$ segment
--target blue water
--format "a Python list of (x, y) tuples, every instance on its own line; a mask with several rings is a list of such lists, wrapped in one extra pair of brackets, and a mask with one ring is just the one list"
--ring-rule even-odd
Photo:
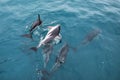
[(102, 32), (97, 36), (89, 43), (85, 45), (79, 47), (78, 51), (75, 52), (71, 50), (69, 52), (66, 60), (62, 67), (61, 67), (48, 79), (51, 80), (120, 80), (120, 0), (55, 0), (18, 0), (0, 0), (0, 80), (37, 80), (40, 76), (37, 72), (38, 69), (42, 69), (43, 67), (43, 58), (41, 53), (41, 49), (36, 53), (28, 49), (29, 47), (37, 45), (39, 41), (39, 37), (40, 33), (38, 33), (34, 34), (34, 37), (35, 41), (21, 37), (19, 36), (22, 34), (26, 33), (28, 29), (26, 26), (29, 26), (36, 20), (38, 12), (41, 16), (41, 20), (42, 18), (44, 28), (45, 28), (49, 25), (52, 26), (56, 24), (61, 24), (62, 43), (54, 46), (54, 50), (49, 62), (46, 68), (48, 70), (50, 70), (55, 61), (55, 57), (58, 53), (59, 50), (64, 43), (65, 42), (74, 47), (77, 47), (84, 38), (90, 32), (94, 29), (99, 28)]

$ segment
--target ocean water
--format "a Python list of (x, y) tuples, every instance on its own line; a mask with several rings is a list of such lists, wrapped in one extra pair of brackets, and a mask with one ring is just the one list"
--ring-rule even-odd
[[(37, 14), (40, 14), (43, 22), (42, 26), (47, 29), (47, 26), (52, 26), (57, 24), (61, 24), (62, 43), (58, 44), (54, 46), (54, 50), (50, 58), (50, 60), (46, 68), (49, 71), (53, 65), (55, 61), (55, 58), (62, 45), (66, 42), (71, 46), (74, 47), (79, 47), (76, 52), (71, 49), (69, 50), (66, 61), (65, 62), (53, 75), (49, 77), (49, 80), (120, 80), (120, 0), (55, 0), (0, 0), (0, 80), (40, 80), (41, 75), (37, 73), (38, 68), (39, 69), (43, 69), (43, 57), (41, 53), (41, 49), (36, 53), (28, 49), (32, 46), (36, 46), (39, 42), (41, 34), (45, 35), (47, 33), (41, 33), (41, 28), (37, 29), (34, 34), (34, 41), (31, 40), (26, 38), (20, 37), (20, 35), (27, 33), (28, 29), (31, 25), (36, 19), (37, 18)], [(95, 29), (99, 29), (101, 30), (100, 34), (96, 36), (93, 40), (86, 45), (80, 45), (80, 43), (84, 40), (85, 36), (90, 34), (89, 33)]]

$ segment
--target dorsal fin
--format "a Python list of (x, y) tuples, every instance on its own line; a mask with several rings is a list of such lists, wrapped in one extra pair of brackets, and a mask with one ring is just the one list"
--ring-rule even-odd
[(38, 14), (38, 20), (40, 20), (40, 14)]

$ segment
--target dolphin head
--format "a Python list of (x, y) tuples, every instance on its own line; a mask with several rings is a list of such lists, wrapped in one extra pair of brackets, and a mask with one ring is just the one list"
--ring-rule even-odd
[(58, 24), (55, 26), (58, 30), (58, 35), (60, 32), (60, 24)]
[(59, 36), (60, 30), (60, 25), (58, 23), (57, 25), (53, 27), (49, 33), (51, 33), (51, 35), (55, 35), (55, 38), (58, 34)]
[(60, 24), (55, 25), (57, 26), (53, 26), (60, 30)]

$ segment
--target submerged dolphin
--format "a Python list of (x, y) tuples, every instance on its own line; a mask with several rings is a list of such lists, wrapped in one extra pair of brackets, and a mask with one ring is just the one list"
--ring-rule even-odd
[(55, 40), (53, 39), (57, 36), (59, 36), (60, 30), (60, 25), (55, 25), (57, 26), (52, 27), (48, 32), (44, 39), (41, 41), (39, 43), (37, 47), (35, 47), (29, 48), (35, 51), (37, 51), (37, 49), (41, 47), (43, 45), (45, 45), (49, 43), (53, 40)]
[(42, 47), (43, 52), (44, 64), (44, 68), (45, 68), (49, 60), (51, 54), (53, 50), (53, 45), (49, 44), (47, 45), (45, 45), (43, 49)]
[(82, 44), (86, 44), (93, 40), (101, 31), (100, 29), (94, 29), (93, 31), (88, 34), (82, 42)]
[(58, 56), (57, 55), (55, 63), (51, 70), (52, 73), (54, 71), (58, 68), (64, 63), (67, 56), (68, 50), (69, 52), (69, 48), (68, 44), (65, 44), (61, 49)]
[(52, 42), (52, 43), (47, 44), (42, 48), (44, 61), (44, 69), (49, 61), (50, 55), (51, 55), (53, 50), (53, 46), (59, 43), (61, 43), (62, 36), (59, 34), (59, 36), (56, 36)]
[(42, 24), (42, 22), (40, 18), (40, 15), (38, 13), (38, 18), (32, 25), (30, 31), (29, 29), (29, 34), (26, 34), (22, 35), (23, 37), (32, 38), (32, 34), (35, 28), (40, 25)]

